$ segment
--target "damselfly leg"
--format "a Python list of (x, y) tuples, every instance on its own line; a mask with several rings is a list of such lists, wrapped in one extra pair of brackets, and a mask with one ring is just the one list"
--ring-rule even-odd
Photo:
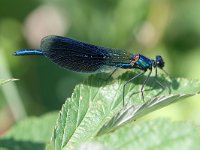
[(145, 85), (148, 81), (152, 72), (152, 69), (151, 69), (148, 75), (144, 81), (141, 88), (141, 91), (143, 102), (145, 102), (144, 99), (144, 87)]
[[(162, 83), (158, 80), (158, 76), (157, 67), (155, 69), (155, 78), (154, 78), (157, 84), (161, 86), (163, 89), (163, 90), (167, 89), (165, 88), (168, 87), (169, 95), (171, 93), (170, 88), (168, 84), (167, 85), (163, 85), (163, 83)], [(165, 70), (164, 72), (168, 75), (169, 75)]]
[(126, 85), (138, 77), (144, 74), (146, 71), (142, 71), (142, 72), (136, 75), (132, 78), (130, 79), (124, 84), (123, 89), (123, 106), (125, 106), (125, 98), (124, 100), (125, 95), (125, 91)]

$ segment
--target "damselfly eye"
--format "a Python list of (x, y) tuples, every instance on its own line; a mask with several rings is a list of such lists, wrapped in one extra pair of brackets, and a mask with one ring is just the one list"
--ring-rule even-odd
[(157, 67), (162, 69), (163, 68), (165, 63), (164, 62), (161, 56), (157, 55), (159, 56), (156, 56), (156, 65)]

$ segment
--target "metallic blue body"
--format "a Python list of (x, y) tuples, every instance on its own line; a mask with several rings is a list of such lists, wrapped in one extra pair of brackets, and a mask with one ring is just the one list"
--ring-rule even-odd
[(139, 55), (139, 59), (135, 64), (136, 68), (143, 70), (147, 71), (145, 70), (149, 69), (152, 69), (153, 63), (154, 61), (149, 59), (146, 57), (142, 55)]
[(46, 53), (44, 51), (40, 50), (19, 50), (15, 52), (16, 57), (17, 56), (28, 55), (43, 55)]
[(140, 54), (139, 55), (139, 60), (137, 62), (136, 61), (134, 65), (131, 65), (130, 63), (132, 60), (131, 58), (129, 63), (124, 63), (115, 65), (117, 67), (119, 67), (125, 69), (138, 69), (147, 71), (145, 70), (149, 69), (152, 69), (153, 65), (153, 63), (154, 61), (149, 59), (146, 57)]

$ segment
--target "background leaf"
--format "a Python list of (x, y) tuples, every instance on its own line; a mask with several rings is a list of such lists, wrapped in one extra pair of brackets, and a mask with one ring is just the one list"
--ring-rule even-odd
[(157, 119), (149, 121), (141, 122), (137, 124), (129, 124), (112, 133), (108, 134), (105, 134), (96, 138), (92, 140), (92, 142), (102, 144), (107, 147), (109, 147), (116, 150), (127, 150), (138, 149), (142, 150), (157, 149), (166, 149), (175, 150), (179, 149), (186, 150), (190, 149), (194, 150), (199, 148), (199, 139), (200, 141), (199, 129), (190, 123), (185, 123), (181, 122), (177, 123), (168, 121), (170, 120), (158, 119)]
[(189, 81), (185, 79), (176, 79), (164, 78), (164, 75), (158, 79), (169, 88), (163, 89), (156, 83), (154, 77), (151, 77), (149, 82), (145, 85), (145, 104), (140, 97), (141, 92), (137, 92), (140, 90), (142, 81), (145, 76), (139, 78), (133, 82), (129, 84), (126, 88), (125, 98), (127, 106), (125, 107), (122, 106), (122, 92), (123, 86), (127, 80), (136, 75), (136, 73), (129, 72), (125, 74), (116, 80), (106, 81), (101, 78), (106, 78), (105, 74), (101, 74), (97, 76), (92, 76), (86, 81), (76, 87), (73, 94), (71, 98), (67, 100), (62, 109), (56, 125), (54, 133), (53, 138), (54, 145), (56, 149), (72, 149), (81, 143), (92, 140), (94, 138), (103, 134), (107, 133), (128, 122), (142, 116), (146, 114), (175, 102), (179, 99), (197, 94), (200, 90), (200, 85), (199, 81)]
[(55, 124), (55, 123), (58, 113), (56, 112), (52, 113), (51, 113), (44, 115), (40, 117), (31, 117), (27, 119), (21, 121), (12, 128), (6, 135), (1, 138), (0, 139), (0, 148), (2, 148), (16, 150), (42, 150), (45, 148), (46, 144), (49, 140), (53, 131), (53, 128)]

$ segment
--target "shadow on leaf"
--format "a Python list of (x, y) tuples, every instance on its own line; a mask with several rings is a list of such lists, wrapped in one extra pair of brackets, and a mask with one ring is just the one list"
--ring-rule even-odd
[[(115, 79), (111, 77), (107, 80), (107, 76), (108, 77), (111, 75), (108, 73), (100, 73), (93, 75), (92, 75), (85, 81), (82, 83), (85, 85), (93, 87), (102, 87), (108, 85), (112, 85), (117, 80), (121, 82), (123, 86), (128, 80), (129, 80), (138, 74), (138, 71), (134, 72), (133, 71), (129, 71), (124, 73), (117, 78)], [(172, 90), (174, 90), (178, 89), (180, 85), (177, 81), (178, 80), (168, 77), (170, 76), (165, 77), (164, 75), (161, 75), (157, 77), (157, 81), (158, 81), (164, 86), (158, 85), (160, 84), (156, 82), (156, 80), (155, 76), (150, 76), (148, 82), (145, 84), (144, 93), (148, 91), (152, 91), (156, 89), (161, 89), (163, 90), (159, 91), (154, 95), (155, 97), (160, 95), (165, 91), (167, 90), (168, 94), (171, 94)], [(128, 85), (130, 84), (134, 84), (135, 86), (139, 86), (143, 84), (144, 81), (147, 77), (147, 75), (142, 75), (129, 83)], [(131, 95), (130, 94), (130, 99), (133, 95), (137, 94), (141, 94), (140, 88), (138, 91), (133, 91)], [(149, 87), (148, 89), (145, 87)]]

